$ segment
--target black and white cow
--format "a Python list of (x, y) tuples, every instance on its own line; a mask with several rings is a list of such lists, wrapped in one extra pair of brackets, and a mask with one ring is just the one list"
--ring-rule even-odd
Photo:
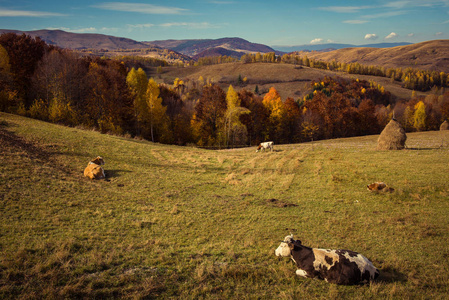
[(320, 249), (307, 247), (302, 245), (300, 240), (294, 240), (292, 235), (288, 235), (275, 251), (276, 256), (291, 257), (297, 267), (296, 274), (303, 277), (323, 279), (330, 283), (346, 285), (350, 285), (369, 282), (379, 276), (379, 270), (367, 258), (360, 254), (349, 250), (334, 250)]

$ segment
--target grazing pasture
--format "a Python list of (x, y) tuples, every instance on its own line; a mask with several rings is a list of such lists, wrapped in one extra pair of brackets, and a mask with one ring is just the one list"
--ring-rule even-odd
[[(0, 298), (79, 298), (83, 297), (217, 299), (342, 299), (445, 299), (449, 293), (449, 131), (410, 133), (406, 143), (407, 151), (376, 151), (378, 135), (291, 145), (276, 145), (274, 151), (255, 153), (256, 147), (217, 151), (157, 144), (56, 125), (12, 115), (0, 113)], [(348, 249), (362, 253), (381, 271), (378, 280), (368, 285), (339, 286), (322, 281), (297, 277), (295, 264), (287, 258), (276, 258), (274, 251), (284, 237), (291, 233), (306, 245), (317, 248)], [(103, 156), (106, 180), (91, 180), (83, 176), (83, 171), (91, 157)], [(366, 186), (380, 180), (395, 190), (391, 193), (371, 193)]]

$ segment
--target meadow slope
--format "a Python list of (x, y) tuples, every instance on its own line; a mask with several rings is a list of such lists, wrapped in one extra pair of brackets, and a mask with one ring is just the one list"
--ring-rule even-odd
[(302, 54), (315, 59), (330, 62), (333, 60), (340, 62), (349, 63), (357, 62), (364, 65), (382, 66), (386, 68), (401, 68), (405, 69), (409, 67), (424, 70), (449, 72), (449, 40), (433, 40), (404, 46), (400, 46), (389, 48), (371, 48), (367, 47), (355, 48), (348, 48), (340, 49), (328, 52), (308, 52)]
[[(0, 112), (0, 298), (79, 298), (83, 297), (217, 299), (348, 299), (445, 299), (449, 293), (449, 184), (449, 131), (408, 134), (407, 151), (375, 151), (377, 136), (370, 136), (291, 145), (275, 145), (275, 152), (256, 153), (254, 148), (215, 151), (157, 144), (56, 125)], [(379, 280), (368, 285), (354, 286), (338, 286), (315, 280), (297, 278), (292, 260), (275, 258), (274, 251), (283, 237), (292, 233), (307, 246), (350, 249), (366, 255), (382, 271)], [(83, 170), (89, 160), (98, 155), (104, 156), (108, 180), (91, 181), (83, 177)], [(396, 190), (390, 194), (371, 194), (365, 185), (378, 180), (385, 181)]]
[[(222, 64), (180, 68), (181, 67), (165, 67), (162, 74), (156, 73), (156, 67), (149, 71), (148, 75), (155, 78), (159, 83), (173, 84), (174, 80), (178, 78), (185, 80), (192, 80), (197, 81), (201, 75), (205, 80), (209, 80), (220, 85), (226, 92), (230, 84), (237, 90), (244, 89), (253, 92), (257, 86), (261, 95), (267, 93), (271, 87), (275, 87), (284, 101), (288, 97), (295, 99), (301, 99), (311, 91), (311, 82), (322, 80), (325, 76), (372, 81), (385, 87), (386, 90), (399, 99), (410, 99), (413, 91), (402, 87), (401, 83), (397, 82), (393, 82), (388, 78), (364, 75), (348, 74), (343, 72), (339, 72), (305, 67), (296, 67), (290, 64), (272, 63), (250, 63), (246, 64), (239, 62)], [(241, 86), (237, 85), (239, 74), (242, 78), (247, 77), (247, 83)], [(431, 92), (416, 92), (417, 96), (426, 96)]]

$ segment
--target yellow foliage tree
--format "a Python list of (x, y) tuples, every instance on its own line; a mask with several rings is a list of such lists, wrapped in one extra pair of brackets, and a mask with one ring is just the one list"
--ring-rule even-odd
[(248, 109), (240, 106), (241, 101), (237, 93), (231, 85), (230, 85), (226, 96), (227, 108), (225, 115), (226, 120), (225, 121), (226, 145), (229, 146), (230, 141), (241, 143), (246, 143), (247, 135), (247, 129), (245, 125), (241, 123), (240, 119), (240, 115), (250, 113)]
[(165, 134), (168, 127), (167, 120), (166, 111), (166, 107), (162, 105), (162, 98), (159, 97), (160, 91), (157, 83), (151, 78), (148, 83), (146, 95), (147, 111), (146, 118), (149, 122), (151, 135), (151, 139), (154, 143), (155, 140), (154, 135), (154, 131), (157, 130), (162, 137)]
[(140, 133), (140, 128), (143, 121), (145, 113), (147, 109), (146, 97), (148, 85), (148, 80), (145, 72), (140, 68), (137, 70), (133, 67), (128, 74), (126, 79), (128, 86), (131, 91), (132, 96), (134, 100), (133, 103), (134, 112), (134, 116), (136, 120), (136, 129), (138, 136)]
[(420, 131), (425, 129), (426, 125), (426, 120), (427, 116), (426, 113), (426, 109), (425, 104), (421, 101), (420, 101), (415, 105), (414, 120), (414, 126), (416, 130)]

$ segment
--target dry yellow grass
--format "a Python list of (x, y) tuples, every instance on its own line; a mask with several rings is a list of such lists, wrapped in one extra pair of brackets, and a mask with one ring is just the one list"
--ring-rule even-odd
[(329, 52), (316, 52), (304, 53), (307, 57), (330, 62), (335, 59), (337, 62), (352, 63), (357, 62), (364, 65), (382, 66), (388, 68), (395, 68), (400, 67), (404, 69), (408, 67), (425, 70), (449, 72), (449, 62), (446, 57), (449, 57), (449, 40), (434, 40), (405, 46), (401, 46), (390, 48), (349, 48), (341, 49)]
[[(448, 295), (448, 256), (449, 222), (448, 181), (449, 131), (409, 133), (406, 151), (375, 151), (378, 135), (291, 145), (277, 145), (274, 152), (255, 153), (255, 147), (230, 150), (209, 150), (156, 144), (70, 128), (0, 113), (0, 298), (105, 298), (264, 299), (318, 299), (331, 298), (348, 299), (423, 298), (442, 299)], [(382, 272), (377, 283), (361, 286), (334, 286), (322, 281), (297, 278), (292, 260), (276, 258), (273, 253), (282, 238), (291, 232), (306, 245), (314, 247), (351, 249), (367, 256)], [(105, 158), (108, 181), (90, 181), (82, 175), (86, 161), (99, 154)], [(366, 185), (375, 181), (383, 181), (396, 189), (392, 194), (374, 194), (367, 191)]]

